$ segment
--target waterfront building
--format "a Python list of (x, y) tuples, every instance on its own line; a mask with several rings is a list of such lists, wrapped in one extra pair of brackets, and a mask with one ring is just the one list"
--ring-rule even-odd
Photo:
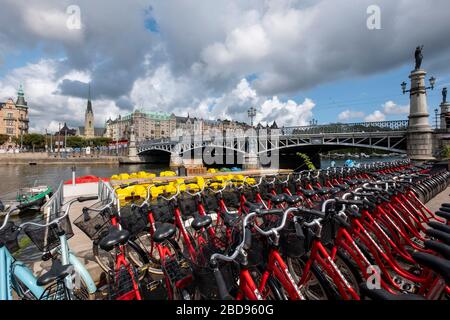
[(16, 102), (10, 97), (6, 102), (0, 103), (0, 134), (4, 134), (9, 136), (8, 147), (13, 147), (14, 145), (12, 138), (18, 138), (24, 134), (28, 134), (29, 126), (28, 106), (24, 96), (24, 92), (22, 86), (20, 86), (17, 94), (17, 98)]
[(115, 120), (110, 119), (106, 122), (105, 129), (105, 136), (111, 138), (113, 141), (128, 140), (131, 132), (131, 128), (133, 125), (136, 141), (140, 141), (150, 139), (155, 139), (168, 138), (176, 128), (177, 120), (175, 115), (173, 114), (161, 112), (147, 112), (137, 109), (135, 111), (124, 116), (118, 116)]
[(251, 126), (243, 122), (228, 120), (207, 120), (195, 117), (188, 116), (177, 116), (173, 114), (161, 112), (146, 112), (138, 109), (133, 112), (124, 116), (119, 116), (115, 119), (110, 119), (106, 121), (105, 128), (105, 136), (110, 138), (114, 141), (121, 141), (129, 139), (131, 127), (133, 124), (136, 141), (160, 139), (170, 137), (175, 133), (175, 129), (179, 133), (185, 132), (198, 134), (209, 135), (217, 131), (224, 132), (228, 130), (235, 130), (239, 129), (246, 130)]

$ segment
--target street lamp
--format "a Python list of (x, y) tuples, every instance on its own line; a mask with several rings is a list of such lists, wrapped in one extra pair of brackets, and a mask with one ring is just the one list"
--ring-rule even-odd
[(253, 127), (253, 120), (256, 115), (256, 111), (257, 111), (254, 107), (250, 107), (250, 109), (248, 111), (248, 117), (250, 118), (251, 122), (251, 127)]
[[(404, 80), (401, 84), (403, 94), (409, 92), (412, 94), (416, 93), (420, 88), (419, 87), (413, 88), (409, 90), (406, 90), (407, 84)], [(430, 86), (428, 87), (423, 88), (426, 90), (430, 89), (433, 90), (436, 82), (436, 78), (432, 76), (429, 80), (430, 84)]]
[(440, 111), (436, 108), (435, 110), (434, 108), (435, 114), (435, 129), (438, 129), (438, 111)]
[(318, 121), (317, 119), (311, 119), (309, 122), (311, 127), (312, 126), (313, 126), (317, 125)]

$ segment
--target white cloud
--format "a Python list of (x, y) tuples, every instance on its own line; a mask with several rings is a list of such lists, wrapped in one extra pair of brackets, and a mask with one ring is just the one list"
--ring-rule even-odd
[(276, 120), (277, 124), (286, 126), (303, 125), (307, 125), (309, 120), (311, 119), (313, 115), (312, 111), (316, 104), (310, 99), (306, 98), (302, 103), (298, 104), (294, 100), (289, 100), (285, 102), (280, 101), (277, 96), (275, 96), (263, 102), (256, 117), (257, 122), (262, 121), (260, 122), (268, 123)]
[(386, 119), (386, 118), (385, 114), (378, 110), (375, 110), (373, 113), (365, 117), (365, 121), (370, 122), (385, 121)]
[(387, 102), (383, 104), (383, 112), (388, 115), (394, 115), (405, 114), (409, 113), (410, 106), (409, 105), (401, 106), (403, 105), (398, 105), (392, 101), (387, 101)]
[[(57, 70), (59, 61), (53, 60), (41, 60), (39, 62), (15, 69), (9, 73), (2, 79), (0, 79), (0, 101), (3, 101), (10, 97), (15, 100), (19, 85), (22, 84), (25, 92), (25, 98), (28, 102), (30, 122), (30, 131), (36, 132), (43, 132), (46, 130), (53, 130), (57, 129), (59, 123), (67, 122), (71, 126), (76, 126), (84, 124), (84, 114), (86, 106), (86, 99), (65, 96), (58, 94), (57, 90), (60, 83), (65, 79), (69, 78), (73, 80), (84, 81), (88, 81), (90, 77), (88, 73), (70, 71), (66, 74), (58, 75)], [(104, 100), (100, 99), (93, 102), (93, 106), (96, 125), (102, 126), (107, 118), (111, 115), (116, 115), (119, 111), (112, 100)]]
[(339, 114), (338, 116), (338, 120), (342, 121), (346, 121), (352, 119), (358, 118), (362, 118), (365, 116), (364, 112), (358, 111), (354, 111), (347, 109)]

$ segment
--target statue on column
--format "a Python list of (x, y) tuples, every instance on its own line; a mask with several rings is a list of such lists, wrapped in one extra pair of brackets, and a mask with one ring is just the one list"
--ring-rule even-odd
[(424, 46), (422, 45), (423, 46), (418, 46), (415, 51), (415, 70), (419, 70), (421, 67), (422, 62), (423, 58), (422, 51)]
[(445, 103), (443, 104), (447, 103), (447, 89), (445, 86), (442, 91), (442, 99), (443, 97), (442, 103)]

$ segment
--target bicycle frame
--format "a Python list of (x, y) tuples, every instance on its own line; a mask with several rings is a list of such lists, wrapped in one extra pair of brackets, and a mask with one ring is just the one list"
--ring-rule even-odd
[(22, 284), (26, 286), (37, 299), (42, 296), (44, 289), (43, 287), (37, 285), (37, 280), (29, 268), (27, 267), (21, 262), (15, 259), (10, 253), (6, 246), (2, 246), (0, 249), (0, 300), (12, 300), (12, 290), (14, 290), (20, 295), (19, 289), (13, 277), (16, 277)]

